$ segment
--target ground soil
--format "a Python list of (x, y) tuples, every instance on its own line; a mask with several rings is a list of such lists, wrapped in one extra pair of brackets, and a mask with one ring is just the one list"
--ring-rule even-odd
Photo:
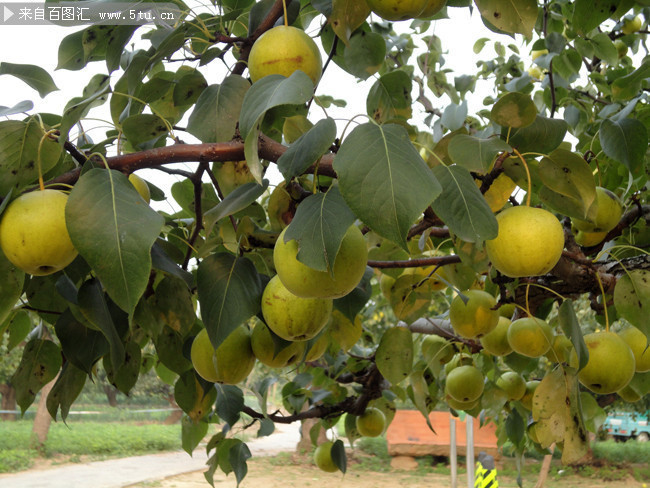
[[(239, 488), (289, 488), (293, 487), (308, 488), (349, 488), (449, 488), (451, 484), (449, 475), (417, 471), (404, 471), (392, 470), (388, 472), (373, 472), (358, 469), (355, 465), (350, 466), (346, 475), (325, 473), (316, 468), (308, 459), (282, 456), (278, 458), (269, 457), (251, 459), (248, 464), (248, 474)], [(569, 475), (556, 479), (549, 477), (545, 488), (647, 488), (645, 484), (635, 480), (630, 476), (622, 481), (607, 481), (573, 475)], [(172, 477), (166, 479), (133, 485), (128, 488), (206, 488), (210, 486), (204, 478), (203, 472), (199, 471)], [(215, 474), (215, 488), (236, 488), (237, 485), (233, 474), (226, 476), (219, 472)], [(498, 479), (500, 488), (515, 488), (517, 484), (515, 479), (499, 475)], [(523, 488), (533, 488), (537, 478), (524, 479)], [(459, 475), (458, 488), (467, 487), (465, 473)]]

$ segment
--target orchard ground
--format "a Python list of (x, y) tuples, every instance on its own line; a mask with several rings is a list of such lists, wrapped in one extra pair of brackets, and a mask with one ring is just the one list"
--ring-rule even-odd
[[(397, 486), (407, 486), (411, 488), (447, 488), (451, 485), (447, 467), (441, 467), (442, 473), (437, 473), (435, 467), (420, 467), (414, 471), (390, 470), (386, 472), (371, 471), (361, 467), (353, 459), (346, 475), (324, 473), (311, 463), (311, 456), (285, 455), (253, 459), (248, 462), (249, 472), (239, 488), (256, 488), (319, 487), (326, 484), (330, 487), (359, 488), (393, 488)], [(607, 488), (628, 488), (645, 487), (650, 481), (641, 482), (628, 475), (617, 481), (598, 479), (597, 475), (586, 477), (575, 474), (568, 474), (570, 469), (557, 476), (559, 465), (554, 467), (544, 487), (551, 488), (576, 488), (580, 487)], [(204, 488), (208, 486), (202, 472), (198, 471), (175, 476), (160, 480), (129, 485), (129, 488)], [(237, 485), (233, 475), (227, 477), (221, 472), (216, 472), (214, 478), (215, 486), (222, 488), (235, 488)], [(523, 488), (534, 487), (541, 462), (531, 463), (531, 474), (524, 475)], [(510, 469), (509, 476), (498, 475), (499, 487), (509, 488), (517, 486), (516, 477)], [(458, 479), (458, 487), (466, 486), (466, 475), (462, 469)]]

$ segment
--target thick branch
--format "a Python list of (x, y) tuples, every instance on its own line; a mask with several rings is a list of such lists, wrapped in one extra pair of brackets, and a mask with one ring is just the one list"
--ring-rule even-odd
[(403, 268), (436, 266), (441, 266), (458, 263), (461, 261), (459, 256), (455, 255), (447, 255), (445, 256), (441, 256), (394, 261), (379, 261), (369, 260), (367, 264), (371, 267), (376, 268)]
[[(189, 144), (179, 144), (111, 157), (107, 158), (107, 163), (110, 168), (118, 170), (128, 174), (138, 169), (147, 168), (154, 168), (162, 165), (185, 162), (200, 162), (245, 160), (244, 149), (244, 144), (241, 140), (221, 143)], [(275, 162), (286, 151), (287, 147), (265, 136), (260, 136), (258, 150), (260, 156), (264, 159)], [(313, 173), (316, 169), (320, 175), (337, 177), (332, 166), (334, 154), (325, 154), (318, 163), (310, 167), (306, 172)], [(74, 184), (79, 177), (81, 169), (77, 168), (61, 175), (47, 182), (48, 185), (65, 184)]]

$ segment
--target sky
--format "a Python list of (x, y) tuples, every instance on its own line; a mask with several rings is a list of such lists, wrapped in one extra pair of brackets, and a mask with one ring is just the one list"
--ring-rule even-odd
[[(35, 106), (34, 112), (62, 113), (64, 106), (70, 98), (80, 95), (83, 88), (95, 74), (107, 72), (104, 61), (89, 63), (83, 71), (56, 70), (59, 42), (66, 36), (84, 27), (41, 26), (13, 26), (1, 25), (0, 30), (0, 45), (5, 46), (0, 52), (0, 61), (13, 63), (34, 64), (42, 67), (50, 73), (59, 89), (41, 99), (37, 92), (16, 78), (9, 76), (0, 76), (0, 106), (12, 106), (20, 100), (32, 100)], [(446, 62), (444, 67), (452, 69), (457, 75), (475, 72), (477, 60), (491, 58), (494, 53), (490, 44), (478, 55), (473, 54), (474, 41), (480, 37), (491, 37), (504, 43), (515, 42), (525, 57), (528, 48), (523, 46), (523, 37), (518, 35), (516, 41), (504, 36), (495, 36), (484, 27), (476, 10), (471, 15), (468, 8), (448, 8), (451, 20), (434, 21), (430, 30), (442, 39), (443, 48), (452, 50), (450, 55), (445, 55)], [(316, 93), (348, 101), (344, 109), (328, 108), (328, 114), (335, 118), (350, 119), (357, 114), (366, 114), (365, 102), (367, 94), (377, 77), (372, 77), (364, 82), (357, 82), (353, 76), (340, 69), (334, 63), (330, 63)], [(90, 116), (99, 119), (94, 129), (89, 121), (84, 126), (95, 141), (103, 139), (104, 131), (110, 128), (107, 122), (109, 118), (106, 104), (90, 112)], [(478, 83), (476, 94), (469, 97), (470, 113), (480, 109), (490, 83)], [(210, 84), (220, 83), (226, 71), (209, 68), (205, 74)], [(159, 184), (161, 173), (154, 170), (142, 170), (138, 174)], [(449, 102), (446, 98), (436, 99), (430, 96), (434, 106), (443, 110)], [(410, 21), (394, 23), (394, 28), (399, 32), (409, 31)], [(310, 113), (310, 118), (314, 123), (325, 114), (315, 106)], [(423, 112), (420, 104), (414, 104), (414, 121), (422, 121)], [(316, 19), (307, 31), (312, 35), (316, 33), (319, 27)], [(191, 135), (183, 133), (182, 137), (185, 142), (195, 142)], [(111, 76), (117, 81), (121, 73), (115, 72)], [(271, 176), (271, 182), (280, 177), (278, 173)], [(198, 3), (188, 0), (188, 6)], [(136, 34), (145, 30), (139, 29)]]

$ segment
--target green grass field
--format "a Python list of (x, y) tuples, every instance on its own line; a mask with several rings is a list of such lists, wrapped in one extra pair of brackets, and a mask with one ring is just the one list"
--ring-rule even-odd
[[(82, 456), (88, 456), (94, 460), (110, 457), (122, 457), (162, 451), (181, 449), (181, 433), (179, 425), (166, 425), (150, 423), (144, 424), (132, 422), (105, 422), (93, 420), (86, 420), (79, 422), (70, 419), (67, 426), (61, 422), (51, 424), (47, 441), (42, 453), (46, 458), (61, 457), (67, 461), (77, 461)], [(0, 422), (0, 473), (28, 469), (40, 454), (33, 448), (32, 435), (32, 420), (22, 420), (14, 422)]]

